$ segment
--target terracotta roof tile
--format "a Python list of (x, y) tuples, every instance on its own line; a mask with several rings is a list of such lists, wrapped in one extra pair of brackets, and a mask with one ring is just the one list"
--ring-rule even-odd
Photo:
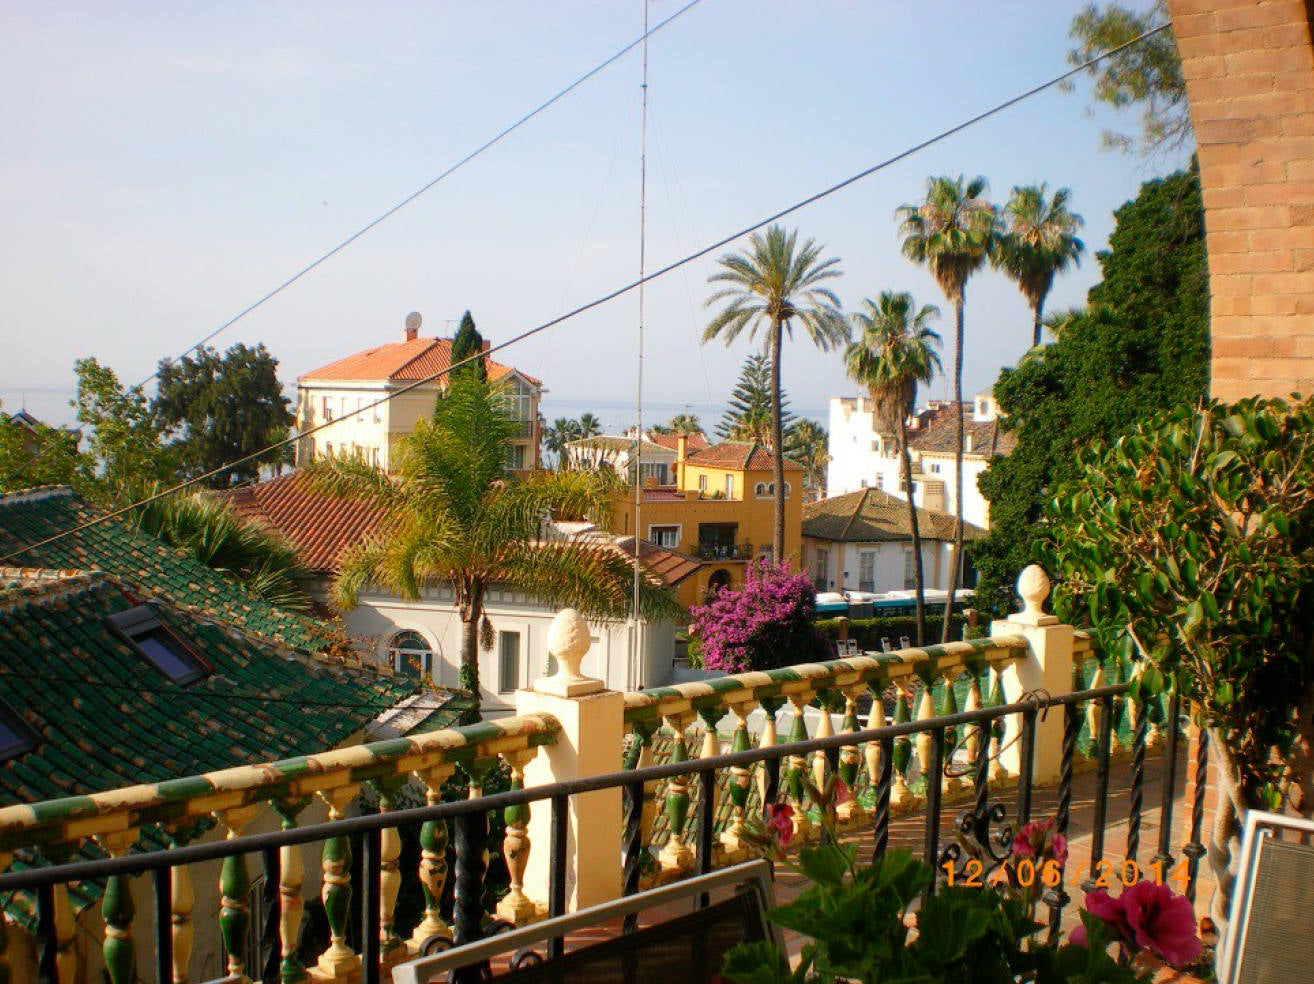
[(224, 494), (230, 504), (240, 515), (261, 522), (282, 534), (296, 548), (301, 561), (310, 570), (321, 573), (336, 572), (339, 559), (346, 549), (362, 541), (378, 528), (382, 520), (382, 511), (371, 505), (311, 491), (306, 473), (294, 472), (267, 481), (245, 486)]
[[(641, 540), (639, 550), (640, 561), (644, 567), (661, 579), (666, 586), (675, 586), (703, 566), (699, 561), (686, 555), (658, 546), (646, 540)], [(627, 557), (634, 558), (634, 537), (630, 536), (619, 540), (616, 545)]]
[[(418, 338), (411, 340), (388, 343), (361, 351), (302, 375), (299, 380), (322, 380), (383, 381), (404, 383), (424, 379), (450, 368), (452, 340), (439, 338)], [(517, 370), (487, 358), (489, 379), (498, 382)], [(521, 372), (523, 377), (535, 386), (541, 385), (541, 381)]]
[[(674, 434), (661, 434), (649, 432), (647, 439), (653, 443), (670, 450), (678, 450), (678, 438), (682, 435)], [(686, 435), (688, 453), (707, 449), (711, 445), (704, 434), (698, 432)]]
[[(909, 432), (909, 448), (923, 453), (940, 454), (953, 454), (957, 446), (956, 419), (952, 403), (920, 416), (924, 422), (920, 428)], [(967, 443), (965, 453), (973, 456), (989, 458), (996, 454), (1008, 455), (1016, 444), (1016, 436), (1000, 429), (1000, 419), (980, 422), (972, 420), (972, 404), (965, 404), (964, 434)]]
[[(905, 542), (911, 540), (911, 527), (908, 521), (907, 502), (878, 489), (868, 488), (861, 491), (803, 504), (803, 536), (842, 542)], [(927, 540), (950, 541), (953, 537), (955, 517), (944, 513), (919, 508), (917, 512), (920, 537)], [(984, 537), (985, 531), (978, 526), (964, 522), (964, 537), (967, 541)]]
[[(755, 442), (724, 441), (688, 456), (688, 463), (703, 467), (738, 470), (770, 471), (774, 466), (774, 456), (769, 449)], [(784, 471), (802, 472), (804, 468), (785, 456), (784, 463)]]

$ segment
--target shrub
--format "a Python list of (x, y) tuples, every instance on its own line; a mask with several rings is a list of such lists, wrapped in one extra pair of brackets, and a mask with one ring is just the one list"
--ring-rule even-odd
[(802, 573), (793, 573), (787, 564), (776, 566), (759, 557), (748, 564), (743, 589), (722, 589), (708, 604), (692, 609), (693, 633), (705, 669), (726, 673), (766, 669), (827, 658), (828, 647), (814, 623), (815, 595), (809, 577)]

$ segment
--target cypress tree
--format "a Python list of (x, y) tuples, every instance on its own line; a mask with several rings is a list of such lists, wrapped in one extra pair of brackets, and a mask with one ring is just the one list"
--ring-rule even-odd
[[(469, 309), (463, 315), (452, 344), (452, 361), (454, 365), (478, 353), (483, 349), (484, 341), (477, 329)], [(464, 375), (472, 371), (480, 381), (487, 381), (487, 369), (486, 360), (481, 359), (458, 371), (452, 375)]]

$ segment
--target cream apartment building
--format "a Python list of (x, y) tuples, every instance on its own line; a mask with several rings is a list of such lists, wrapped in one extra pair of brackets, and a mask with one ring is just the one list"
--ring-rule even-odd
[[(392, 468), (392, 450), (397, 440), (413, 431), (417, 421), (432, 414), (438, 393), (446, 386), (445, 377), (426, 383), (380, 404), (386, 396), (451, 367), (452, 339), (420, 337), (421, 317), (415, 312), (407, 317), (403, 338), (357, 352), (299, 377), (297, 389), (297, 416), (299, 430), (326, 423), (328, 427), (300, 440), (297, 451), (298, 465), (323, 457), (353, 457), (386, 469)], [(539, 468), (539, 403), (544, 390), (539, 380), (487, 358), (488, 379), (503, 385), (520, 429), (517, 438), (509, 444), (509, 466), (519, 471)]]

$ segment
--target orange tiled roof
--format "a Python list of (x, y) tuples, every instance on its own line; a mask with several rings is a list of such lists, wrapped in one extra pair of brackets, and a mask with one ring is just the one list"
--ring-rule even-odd
[(283, 534), (297, 550), (301, 562), (310, 570), (323, 573), (336, 571), (339, 559), (346, 549), (362, 541), (378, 528), (382, 520), (382, 511), (370, 505), (347, 499), (341, 499), (312, 491), (306, 473), (294, 472), (260, 483), (241, 487), (225, 494), (230, 505), (242, 516), (260, 521)]
[[(388, 343), (361, 351), (302, 375), (300, 380), (350, 380), (408, 382), (424, 379), (450, 368), (452, 340), (441, 338), (417, 338), (412, 340)], [(487, 358), (489, 380), (500, 381), (518, 370)], [(541, 385), (541, 381), (521, 372), (523, 377), (535, 386)]]
[[(678, 438), (683, 435), (650, 433), (646, 436), (649, 441), (669, 450), (678, 450)], [(691, 453), (706, 449), (711, 445), (704, 434), (696, 432), (682, 436), (687, 436), (687, 451)]]
[[(724, 441), (688, 456), (688, 463), (696, 466), (732, 470), (770, 471), (774, 466), (774, 456), (769, 449), (755, 442)], [(802, 472), (803, 468), (785, 456), (784, 461), (784, 471)]]
[[(702, 566), (698, 560), (656, 545), (646, 540), (640, 540), (639, 557), (643, 566), (659, 578), (667, 586), (675, 586), (697, 570)], [(634, 537), (630, 536), (618, 541), (616, 545), (626, 556), (632, 558), (634, 554)]]

